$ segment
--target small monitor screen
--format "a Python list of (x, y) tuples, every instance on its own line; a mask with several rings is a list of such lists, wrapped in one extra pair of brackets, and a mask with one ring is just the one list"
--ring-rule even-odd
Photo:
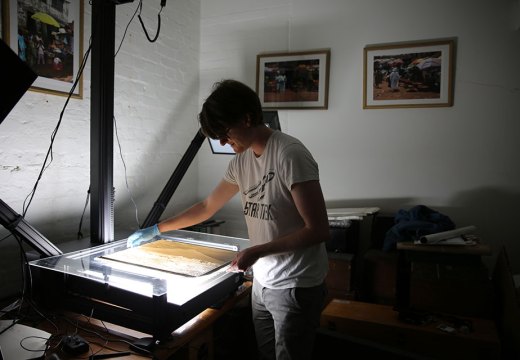
[(275, 130), (281, 130), (280, 124), (279, 121), (278, 112), (274, 110), (275, 111), (263, 111), (263, 118), (265, 125)]
[(234, 155), (235, 153), (231, 146), (232, 145), (227, 144), (223, 145), (220, 144), (220, 140), (208, 138), (213, 155), (214, 154), (225, 154)]
[[(215, 154), (223, 154), (234, 155), (235, 153), (231, 146), (229, 144), (221, 145), (220, 140), (208, 138), (212, 153)], [(275, 130), (281, 130), (278, 116), (278, 112), (275, 110), (273, 111), (263, 111), (263, 118), (265, 125)]]

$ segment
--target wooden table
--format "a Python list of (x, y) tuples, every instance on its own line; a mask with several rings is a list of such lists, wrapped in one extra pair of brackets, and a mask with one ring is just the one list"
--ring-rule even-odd
[[(482, 359), (496, 360), (500, 358), (501, 347), (495, 324), (492, 320), (473, 318), (457, 318), (471, 324), (471, 328), (467, 331), (454, 327), (450, 333), (442, 329), (444, 324), (450, 326), (453, 316), (445, 316), (439, 315), (428, 322), (420, 325), (411, 324), (401, 321), (398, 312), (390, 305), (385, 305), (338, 299), (333, 299), (326, 307), (322, 313), (320, 330), (325, 334), (384, 351), (389, 354), (399, 354), (406, 358), (467, 360)], [(348, 358), (348, 345), (345, 349)]]
[(441, 263), (448, 264), (462, 264), (472, 266), (478, 266), (481, 262), (481, 256), (491, 255), (491, 250), (490, 246), (485, 244), (465, 245), (439, 245), (417, 244), (409, 242), (398, 242), (396, 247), (399, 253), (398, 258), (396, 281), (396, 309), (401, 310), (407, 310), (410, 306), (410, 287), (412, 266), (412, 262), (416, 261)]
[[(56, 335), (56, 340), (51, 341), (49, 349), (46, 353), (46, 359), (52, 359), (51, 354), (55, 353), (60, 359), (65, 360), (82, 358), (86, 359), (95, 354), (106, 354), (130, 352), (131, 353), (113, 359), (140, 359), (153, 358), (158, 360), (175, 359), (195, 359), (200, 358), (213, 359), (213, 336), (212, 329), (215, 322), (233, 308), (248, 301), (251, 290), (252, 282), (244, 282), (236, 292), (217, 307), (208, 308), (172, 333), (170, 339), (154, 345), (150, 354), (138, 353), (129, 348), (137, 339), (149, 338), (150, 335), (75, 313), (67, 313), (56, 315), (51, 321), (44, 321), (37, 327)], [(84, 338), (89, 344), (90, 348), (89, 352), (78, 356), (71, 356), (64, 351), (59, 343), (62, 336), (76, 334)]]

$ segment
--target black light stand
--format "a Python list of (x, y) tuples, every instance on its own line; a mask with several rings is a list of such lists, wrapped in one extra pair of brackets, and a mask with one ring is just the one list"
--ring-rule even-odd
[(141, 228), (149, 227), (157, 223), (159, 219), (182, 179), (205, 139), (205, 135), (199, 129), (179, 163), (170, 178), (165, 187), (154, 204), (151, 210), (142, 224)]
[[(21, 60), (11, 48), (0, 39), (0, 75), (3, 80), (2, 86), (0, 89), (0, 124), (36, 79), (37, 75), (26, 63)], [(59, 255), (63, 253), (24, 219), (21, 215), (17, 213), (3, 201), (0, 198), (0, 224), (35, 250), (44, 257)]]
[(25, 220), (21, 215), (17, 213), (4, 202), (0, 198), (0, 224), (27, 244), (29, 245), (41, 255), (45, 257), (60, 255), (64, 253), (55, 246), (55, 245), (46, 238)]
[(114, 61), (115, 39), (115, 8), (117, 1), (103, 0), (92, 0), (92, 7), (91, 94), (91, 135), (90, 182), (91, 202), (90, 237), (92, 243), (106, 243), (114, 240), (113, 195), (113, 154), (114, 102)]

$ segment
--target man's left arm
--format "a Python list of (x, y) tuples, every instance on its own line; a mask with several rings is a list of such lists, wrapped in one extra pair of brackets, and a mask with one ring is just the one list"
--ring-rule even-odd
[(292, 187), (291, 192), (296, 207), (302, 218), (304, 223), (303, 227), (298, 230), (275, 239), (267, 243), (250, 247), (239, 253), (232, 265), (236, 265), (238, 269), (245, 270), (252, 265), (261, 257), (281, 253), (294, 251), (301, 249), (327, 241), (329, 234), (329, 226), (325, 203), (319, 180), (313, 180), (294, 184)]
[(304, 227), (292, 234), (288, 234), (287, 238), (284, 236), (276, 240), (286, 244), (287, 248), (285, 251), (292, 251), (314, 245), (328, 240), (329, 234), (329, 225), (325, 202), (320, 184), (318, 180), (313, 180), (294, 184), (291, 190), (291, 194), (296, 207), (304, 222)]

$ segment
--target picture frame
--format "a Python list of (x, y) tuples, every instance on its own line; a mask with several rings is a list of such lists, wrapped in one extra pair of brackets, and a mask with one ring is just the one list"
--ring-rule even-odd
[(394, 108), (445, 107), (453, 106), (454, 62), (454, 39), (440, 39), (378, 45), (369, 45), (364, 48), (363, 103), (363, 109)]
[[(29, 90), (63, 96), (69, 96), (80, 99), (83, 97), (83, 82), (82, 76), (78, 77), (83, 54), (83, 23), (84, 13), (83, 0), (58, 2), (26, 0), (2, 0), (3, 4), (2, 15), (3, 13), (2, 24), (5, 30), (3, 36), (5, 42), (39, 75)], [(79, 81), (74, 88), (75, 80)]]
[(328, 109), (329, 74), (330, 64), (330, 49), (320, 49), (311, 51), (291, 52), (265, 53), (257, 54), (256, 75), (256, 90), (264, 109)]

